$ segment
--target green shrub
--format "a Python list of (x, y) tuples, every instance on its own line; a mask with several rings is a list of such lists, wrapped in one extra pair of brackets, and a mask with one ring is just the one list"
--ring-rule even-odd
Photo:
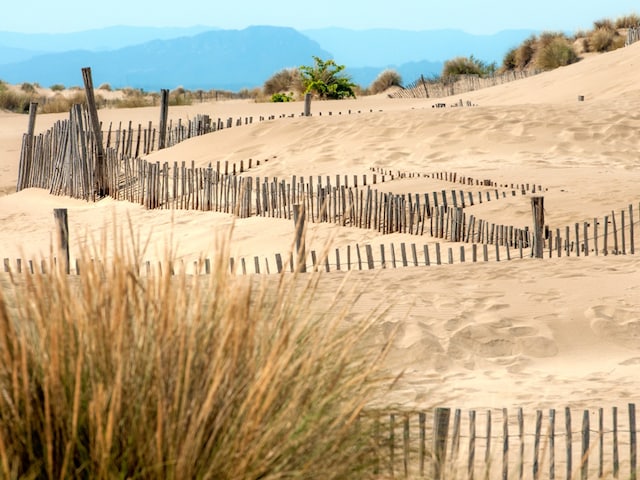
[(274, 93), (271, 97), (271, 102), (276, 102), (274, 103), (283, 102), (290, 102), (294, 100), (293, 93), (294, 92), (292, 92), (288, 94), (284, 93)]
[(392, 86), (402, 86), (402, 77), (396, 70), (388, 69), (381, 72), (369, 87), (369, 93), (374, 94), (382, 93)]
[(300, 71), (305, 93), (315, 93), (319, 98), (326, 99), (341, 99), (349, 97), (355, 97), (354, 88), (357, 86), (351, 81), (350, 77), (342, 73), (346, 66), (336, 64), (335, 60), (323, 60), (313, 55), (314, 62), (314, 66), (301, 66)]
[(52, 91), (57, 92), (65, 90), (65, 86), (61, 84), (55, 84), (50, 87)]
[(576, 62), (578, 59), (577, 55), (572, 45), (566, 37), (558, 36), (551, 40), (536, 53), (535, 60), (536, 69), (545, 70), (550, 70)]
[(108, 83), (102, 83), (98, 88), (99, 90), (112, 91), (112, 88), (110, 84)]
[(0, 441), (0, 477), (11, 478), (279, 479), (312, 479), (371, 478), (376, 450), (371, 437), (372, 426), (367, 419), (358, 420), (366, 405), (381, 393), (380, 361), (386, 349), (366, 347), (364, 341), (372, 321), (352, 314), (345, 321), (351, 296), (340, 291), (314, 313), (308, 309), (321, 276), (282, 275), (263, 280), (229, 274), (228, 257), (221, 256), (212, 263), (212, 275), (198, 276), (159, 274), (143, 275), (137, 265), (141, 254), (120, 252), (102, 266), (88, 254), (81, 259), (81, 275), (67, 276), (50, 264), (50, 273), (12, 277), (13, 281), (0, 284)]

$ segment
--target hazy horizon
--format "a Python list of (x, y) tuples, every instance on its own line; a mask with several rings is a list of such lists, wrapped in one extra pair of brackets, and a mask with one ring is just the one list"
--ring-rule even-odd
[(144, 1), (112, 0), (96, 14), (95, 9), (86, 9), (86, 2), (79, 0), (65, 0), (63, 9), (59, 3), (42, 0), (35, 0), (27, 5), (30, 10), (38, 15), (25, 14), (25, 5), (20, 2), (10, 2), (3, 7), (3, 14), (0, 20), (0, 30), (21, 33), (68, 33), (117, 26), (158, 27), (182, 27), (207, 26), (224, 29), (241, 29), (254, 25), (265, 25), (291, 27), (300, 30), (333, 27), (339, 27), (357, 30), (379, 28), (410, 30), (456, 29), (475, 34), (492, 34), (503, 30), (520, 29), (573, 31), (592, 27), (593, 21), (639, 12), (637, 2), (630, 0), (612, 0), (607, 3), (591, 4), (577, 1), (561, 2), (545, 0), (523, 4), (504, 0), (488, 0), (482, 3), (470, 0), (461, 0), (457, 2), (429, 3), (422, 0), (408, 0), (391, 9), (387, 7), (388, 3), (374, 0), (364, 8), (359, 4), (327, 0), (310, 12), (301, 7), (299, 2), (288, 0), (274, 0), (270, 2), (246, 2), (241, 9), (237, 4), (223, 2), (213, 7), (209, 1), (194, 0), (188, 4), (188, 8), (159, 8), (155, 2)]

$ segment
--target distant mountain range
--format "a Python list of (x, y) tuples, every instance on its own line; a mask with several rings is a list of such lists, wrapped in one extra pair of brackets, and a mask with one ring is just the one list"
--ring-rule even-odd
[(70, 86), (82, 84), (81, 67), (91, 66), (95, 84), (109, 83), (113, 88), (132, 87), (153, 91), (180, 86), (190, 89), (222, 89), (235, 91), (260, 86), (274, 73), (285, 68), (311, 64), (313, 55), (323, 58), (334, 58), (339, 64), (347, 65), (347, 72), (356, 83), (366, 87), (386, 68), (395, 68), (407, 83), (422, 75), (431, 76), (439, 74), (445, 60), (461, 55), (472, 55), (485, 61), (500, 63), (506, 51), (535, 32), (531, 30), (513, 30), (491, 35), (473, 35), (454, 30), (429, 31), (320, 29), (300, 32), (288, 27), (257, 26), (239, 30), (223, 30), (210, 27), (199, 26), (188, 28), (115, 27), (64, 34), (32, 34), (0, 32), (0, 79), (11, 83), (36, 82), (44, 86), (59, 84)]

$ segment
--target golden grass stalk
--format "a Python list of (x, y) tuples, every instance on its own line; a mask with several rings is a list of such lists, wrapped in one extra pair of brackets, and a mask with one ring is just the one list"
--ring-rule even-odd
[(350, 297), (342, 290), (317, 309), (310, 307), (318, 290), (319, 275), (242, 277), (229, 274), (226, 255), (218, 256), (210, 276), (162, 275), (145, 277), (131, 260), (141, 255), (123, 251), (116, 240), (116, 253), (109, 265), (101, 265), (84, 254), (79, 276), (66, 276), (57, 269), (46, 275), (34, 274), (0, 279), (0, 478), (364, 478), (372, 475), (376, 441), (358, 428), (360, 414), (384, 383), (378, 368), (386, 349), (371, 351), (362, 343), (372, 319), (347, 317)]

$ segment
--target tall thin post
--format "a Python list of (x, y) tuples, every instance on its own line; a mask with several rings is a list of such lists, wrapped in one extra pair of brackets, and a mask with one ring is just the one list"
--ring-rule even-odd
[(434, 479), (439, 480), (443, 478), (446, 455), (446, 447), (450, 415), (450, 408), (437, 408), (435, 412), (434, 423), (434, 454), (433, 477)]
[(304, 116), (307, 117), (311, 116), (311, 106), (312, 94), (310, 93), (306, 93), (304, 99)]
[(169, 97), (169, 89), (161, 89), (160, 108), (160, 121), (159, 125), (158, 146), (158, 150), (166, 148), (167, 126), (168, 115)]
[(23, 145), (23, 150), (21, 156), (19, 170), (18, 181), (16, 191), (19, 191), (28, 186), (26, 182), (29, 179), (33, 161), (33, 149), (35, 125), (38, 103), (36, 102), (31, 102), (29, 108), (29, 116), (28, 127), (26, 135), (26, 141)]
[(637, 476), (637, 442), (636, 421), (636, 417), (635, 404), (632, 403), (628, 405), (629, 411), (629, 428), (630, 458), (630, 480), (636, 480)]
[(91, 67), (86, 67), (81, 69), (85, 88), (87, 103), (91, 124), (95, 139), (95, 145), (97, 157), (95, 165), (94, 182), (96, 192), (99, 197), (103, 197), (109, 194), (109, 189), (108, 174), (106, 170), (106, 159), (102, 139), (102, 134), (98, 116), (91, 71)]
[(536, 196), (531, 198), (534, 223), (534, 245), (533, 256), (536, 258), (543, 258), (544, 240), (544, 197)]
[(67, 209), (54, 209), (54, 219), (55, 219), (58, 231), (59, 243), (59, 251), (62, 257), (62, 261), (64, 262), (64, 270), (66, 274), (70, 273), (69, 237), (68, 220), (68, 216)]
[(305, 239), (305, 229), (306, 231), (305, 222), (306, 222), (304, 204), (293, 204), (293, 215), (295, 227), (295, 241), (297, 265), (297, 271), (302, 272), (306, 272), (306, 262)]

